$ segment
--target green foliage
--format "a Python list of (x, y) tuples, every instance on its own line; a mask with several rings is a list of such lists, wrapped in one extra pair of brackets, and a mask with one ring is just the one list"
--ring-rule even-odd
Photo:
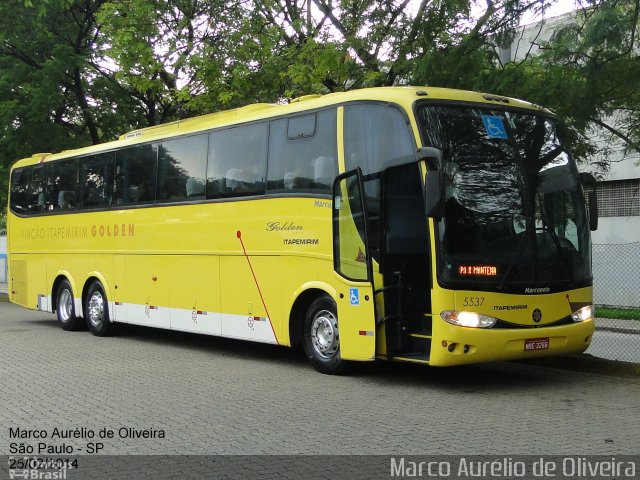
[(87, 138), (81, 128), (71, 132), (69, 126), (77, 120), (78, 107), (72, 95), (73, 85), (71, 74), (81, 62), (79, 55), (67, 43), (61, 42), (61, 38), (68, 38), (72, 33), (71, 25), (59, 23), (59, 16), (13, 2), (8, 2), (0, 5), (0, 123), (0, 186), (0, 200), (5, 204), (9, 167), (16, 159), (38, 152), (49, 151), (87, 143)]
[(609, 168), (610, 142), (596, 142), (595, 129), (603, 131), (619, 141), (629, 150), (640, 152), (640, 65), (638, 59), (638, 18), (640, 6), (637, 2), (612, 0), (595, 4), (576, 13), (575, 21), (570, 21), (557, 30), (550, 41), (537, 41), (541, 50), (518, 61), (501, 64), (496, 53), (500, 45), (510, 42), (518, 30), (513, 24), (491, 36), (462, 32), (462, 37), (451, 37), (427, 53), (416, 62), (414, 78), (416, 83), (484, 91), (525, 99), (553, 110), (564, 122), (564, 136), (578, 161), (591, 163), (596, 171), (605, 171)]
[[(640, 10), (639, 2), (609, 1), (600, 3), (595, 9), (581, 11), (574, 22), (557, 31), (554, 40), (544, 45), (543, 53), (535, 59), (538, 68), (547, 70), (550, 90), (558, 92), (550, 98), (543, 98), (580, 133), (587, 137), (595, 124), (626, 144), (627, 149), (640, 153), (640, 113), (638, 109), (640, 102), (640, 64), (638, 54), (639, 40), (638, 25)], [(606, 168), (606, 158), (601, 166)]]
[(625, 320), (640, 320), (640, 309), (634, 308), (624, 308), (604, 306), (596, 306), (596, 318), (622, 319)]

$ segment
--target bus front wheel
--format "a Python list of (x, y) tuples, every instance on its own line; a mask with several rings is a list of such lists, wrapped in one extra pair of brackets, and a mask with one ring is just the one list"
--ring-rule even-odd
[(68, 280), (64, 279), (59, 285), (56, 292), (56, 313), (58, 321), (62, 329), (68, 331), (72, 331), (79, 330), (82, 326), (82, 320), (76, 316), (73, 294), (71, 286)]
[(109, 315), (107, 298), (103, 288), (100, 282), (94, 281), (91, 285), (86, 296), (85, 311), (87, 326), (93, 335), (100, 336), (105, 336), (109, 334), (113, 326), (110, 320)]
[(334, 300), (327, 296), (322, 296), (313, 301), (308, 308), (305, 320), (303, 345), (307, 357), (314, 368), (323, 374), (338, 374), (344, 371), (346, 362), (341, 359), (340, 350), (340, 340), (336, 307)]

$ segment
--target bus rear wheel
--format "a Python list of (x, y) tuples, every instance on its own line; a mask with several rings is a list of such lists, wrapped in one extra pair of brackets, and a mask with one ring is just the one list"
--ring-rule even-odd
[(59, 323), (62, 329), (68, 331), (72, 331), (79, 330), (82, 326), (82, 320), (76, 316), (73, 294), (71, 286), (68, 280), (64, 279), (59, 285), (56, 292), (56, 315)]
[(99, 281), (94, 281), (89, 288), (85, 302), (85, 315), (88, 328), (94, 336), (107, 336), (111, 331), (113, 326), (110, 320), (108, 306), (107, 298), (103, 287)]
[(303, 342), (305, 353), (312, 366), (318, 371), (325, 374), (338, 374), (344, 371), (346, 363), (340, 356), (340, 340), (335, 302), (328, 296), (322, 296), (313, 301), (308, 308), (305, 320)]

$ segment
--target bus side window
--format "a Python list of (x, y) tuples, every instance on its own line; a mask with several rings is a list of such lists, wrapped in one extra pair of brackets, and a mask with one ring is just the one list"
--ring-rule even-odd
[(11, 192), (10, 207), (13, 212), (20, 214), (26, 214), (29, 210), (28, 206), (29, 204), (27, 194), (29, 186), (29, 182), (31, 171), (30, 167), (18, 169), (13, 171), (11, 179)]
[(334, 179), (337, 173), (336, 118), (336, 110), (333, 109), (272, 121), (269, 146), (269, 159), (267, 179), (267, 190), (271, 192), (296, 192), (329, 193)]
[(155, 200), (158, 144), (145, 144), (124, 149), (117, 152), (116, 157), (116, 170), (114, 191), (115, 203), (120, 205), (133, 204), (154, 203)]
[(208, 140), (209, 135), (205, 134), (165, 141), (161, 143), (158, 159), (158, 201), (176, 201), (204, 199), (204, 181), (206, 173), (206, 167)]
[(81, 158), (80, 175), (80, 200), (82, 208), (93, 208), (109, 206), (111, 204), (113, 188), (113, 176), (115, 159), (115, 155), (113, 152)]
[(45, 166), (36, 166), (31, 168), (31, 178), (29, 184), (28, 194), (29, 210), (31, 212), (36, 213), (45, 211), (46, 207), (44, 185), (44, 180)]
[(408, 123), (404, 114), (396, 107), (381, 103), (359, 103), (345, 106), (344, 121), (345, 166), (347, 171), (360, 167), (365, 177), (364, 187), (368, 217), (369, 244), (373, 257), (377, 259), (381, 248), (380, 241), (380, 206), (382, 188), (380, 173), (388, 167), (415, 161), (416, 146)]
[(53, 210), (68, 210), (75, 209), (76, 205), (76, 188), (78, 184), (78, 162), (75, 158), (51, 163), (47, 167), (46, 173), (47, 183), (47, 191), (46, 198), (49, 208)]
[(260, 123), (240, 126), (211, 132), (209, 139), (209, 149), (207, 171), (207, 198), (218, 198), (264, 194), (265, 188), (268, 130), (268, 123)]
[(384, 104), (372, 103), (352, 104), (345, 107), (344, 131), (346, 171), (361, 167), (365, 176), (381, 172), (389, 166), (398, 165), (415, 161), (416, 146), (405, 115), (396, 107)]

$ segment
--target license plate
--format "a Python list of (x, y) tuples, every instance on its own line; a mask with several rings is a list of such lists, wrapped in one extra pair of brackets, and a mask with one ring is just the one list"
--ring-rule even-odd
[(549, 336), (544, 338), (540, 338), (526, 339), (524, 343), (524, 351), (530, 351), (545, 350), (549, 348)]

